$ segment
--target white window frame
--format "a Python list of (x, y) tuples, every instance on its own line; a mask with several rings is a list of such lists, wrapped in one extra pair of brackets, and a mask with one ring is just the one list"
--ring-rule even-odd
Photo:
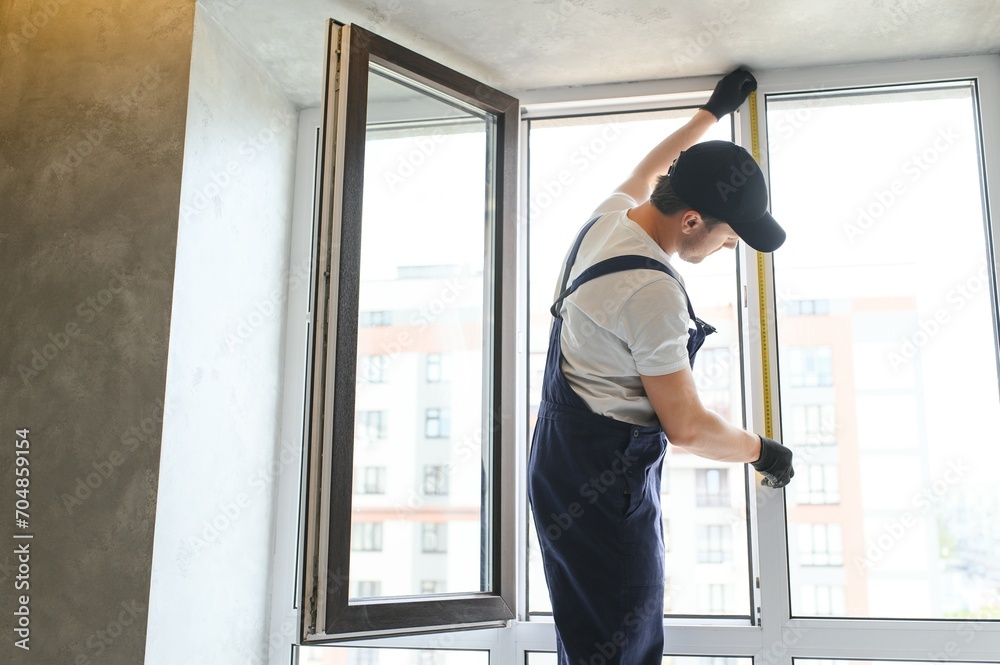
[[(753, 482), (748, 510), (751, 524), (753, 574), (759, 582), (753, 606), (759, 610), (753, 626), (744, 621), (707, 617), (665, 620), (665, 652), (680, 656), (753, 657), (755, 665), (791, 665), (793, 658), (1000, 662), (1000, 621), (798, 618), (791, 616), (785, 506), (782, 495)], [(983, 158), (993, 168), (987, 169), (988, 210), (1000, 211), (1000, 60), (995, 55), (930, 60), (758, 72), (759, 145), (767, 146), (763, 99), (766, 94), (977, 78), (982, 119)], [(355, 646), (393, 646), (410, 648), (490, 650), (490, 663), (523, 665), (527, 652), (555, 650), (552, 620), (527, 620), (526, 578), (527, 514), (524, 476), (527, 446), (527, 319), (526, 202), (522, 195), (517, 257), (518, 337), (517, 414), (518, 476), (514, 481), (518, 503), (517, 619), (506, 627), (353, 642)], [(703, 102), (714, 85), (715, 77), (671, 81), (569, 88), (520, 93), (523, 119), (545, 115), (641, 110)], [(747, 287), (743, 318), (748, 427), (764, 432), (763, 363), (769, 365), (773, 429), (779, 439), (776, 350), (772, 344), (764, 355), (759, 345), (761, 327), (758, 284), (763, 281), (767, 329), (775, 330), (775, 301), (772, 260), (766, 255), (760, 275), (756, 254), (741, 244), (741, 280)], [(296, 544), (302, 517), (298, 474), (281, 474), (278, 490), (279, 515), (275, 532), (275, 551), (270, 635), (284, 639), (281, 648), (272, 648), (270, 662), (284, 665), (295, 652), (298, 587), (294, 571), (301, 556), (301, 546)], [(282, 436), (293, 441), (301, 440), (303, 367), (286, 361), (286, 385)], [(292, 238), (292, 263), (308, 253), (308, 237), (312, 221), (306, 200), (312, 185), (307, 176), (298, 178)], [(304, 174), (315, 164), (308, 148), (314, 145), (319, 112), (309, 109), (300, 115), (300, 168)], [(290, 301), (287, 358), (304, 358), (303, 321), (309, 314)], [(745, 109), (737, 114), (737, 141), (750, 148), (750, 118)], [(1000, 257), (1000, 216), (992, 219), (992, 257)], [(521, 131), (522, 193), (526, 184), (526, 135)], [(766, 152), (760, 160), (767, 175)]]

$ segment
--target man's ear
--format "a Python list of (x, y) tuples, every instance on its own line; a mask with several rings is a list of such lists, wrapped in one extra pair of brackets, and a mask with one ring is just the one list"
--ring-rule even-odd
[(681, 229), (684, 234), (692, 233), (703, 221), (699, 213), (694, 210), (688, 210), (683, 213), (681, 220)]

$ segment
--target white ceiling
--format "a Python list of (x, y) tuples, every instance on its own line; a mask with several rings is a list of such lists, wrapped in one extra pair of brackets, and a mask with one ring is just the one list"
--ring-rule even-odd
[(506, 92), (556, 87), (721, 74), (742, 63), (755, 70), (974, 54), (1000, 53), (1000, 0), (623, 0), (198, 0), (205, 10), (219, 21), (260, 65), (266, 69), (300, 108), (320, 105), (325, 19), (332, 18), (364, 27)]

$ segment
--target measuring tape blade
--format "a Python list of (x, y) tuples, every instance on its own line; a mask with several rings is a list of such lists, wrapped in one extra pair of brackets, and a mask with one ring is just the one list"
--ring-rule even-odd
[[(769, 341), (768, 318), (766, 294), (766, 267), (765, 254), (756, 251), (760, 334), (764, 412), (764, 431), (766, 437), (773, 438), (773, 418), (771, 392), (771, 381), (769, 355)], [(755, 160), (760, 164), (761, 158), (759, 134), (757, 92), (752, 92), (749, 97), (751, 151)]]

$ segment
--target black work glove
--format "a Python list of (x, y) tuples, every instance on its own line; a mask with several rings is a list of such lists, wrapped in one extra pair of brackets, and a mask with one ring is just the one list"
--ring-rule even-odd
[(759, 435), (761, 442), (761, 454), (757, 461), (752, 462), (753, 467), (765, 477), (761, 480), (762, 485), (773, 488), (780, 488), (786, 486), (794, 475), (794, 471), (792, 467), (792, 451), (775, 441)]
[(757, 89), (757, 81), (749, 71), (741, 68), (735, 70), (721, 79), (717, 84), (714, 91), (709, 100), (702, 108), (710, 112), (719, 119), (739, 108), (748, 97), (750, 93)]

